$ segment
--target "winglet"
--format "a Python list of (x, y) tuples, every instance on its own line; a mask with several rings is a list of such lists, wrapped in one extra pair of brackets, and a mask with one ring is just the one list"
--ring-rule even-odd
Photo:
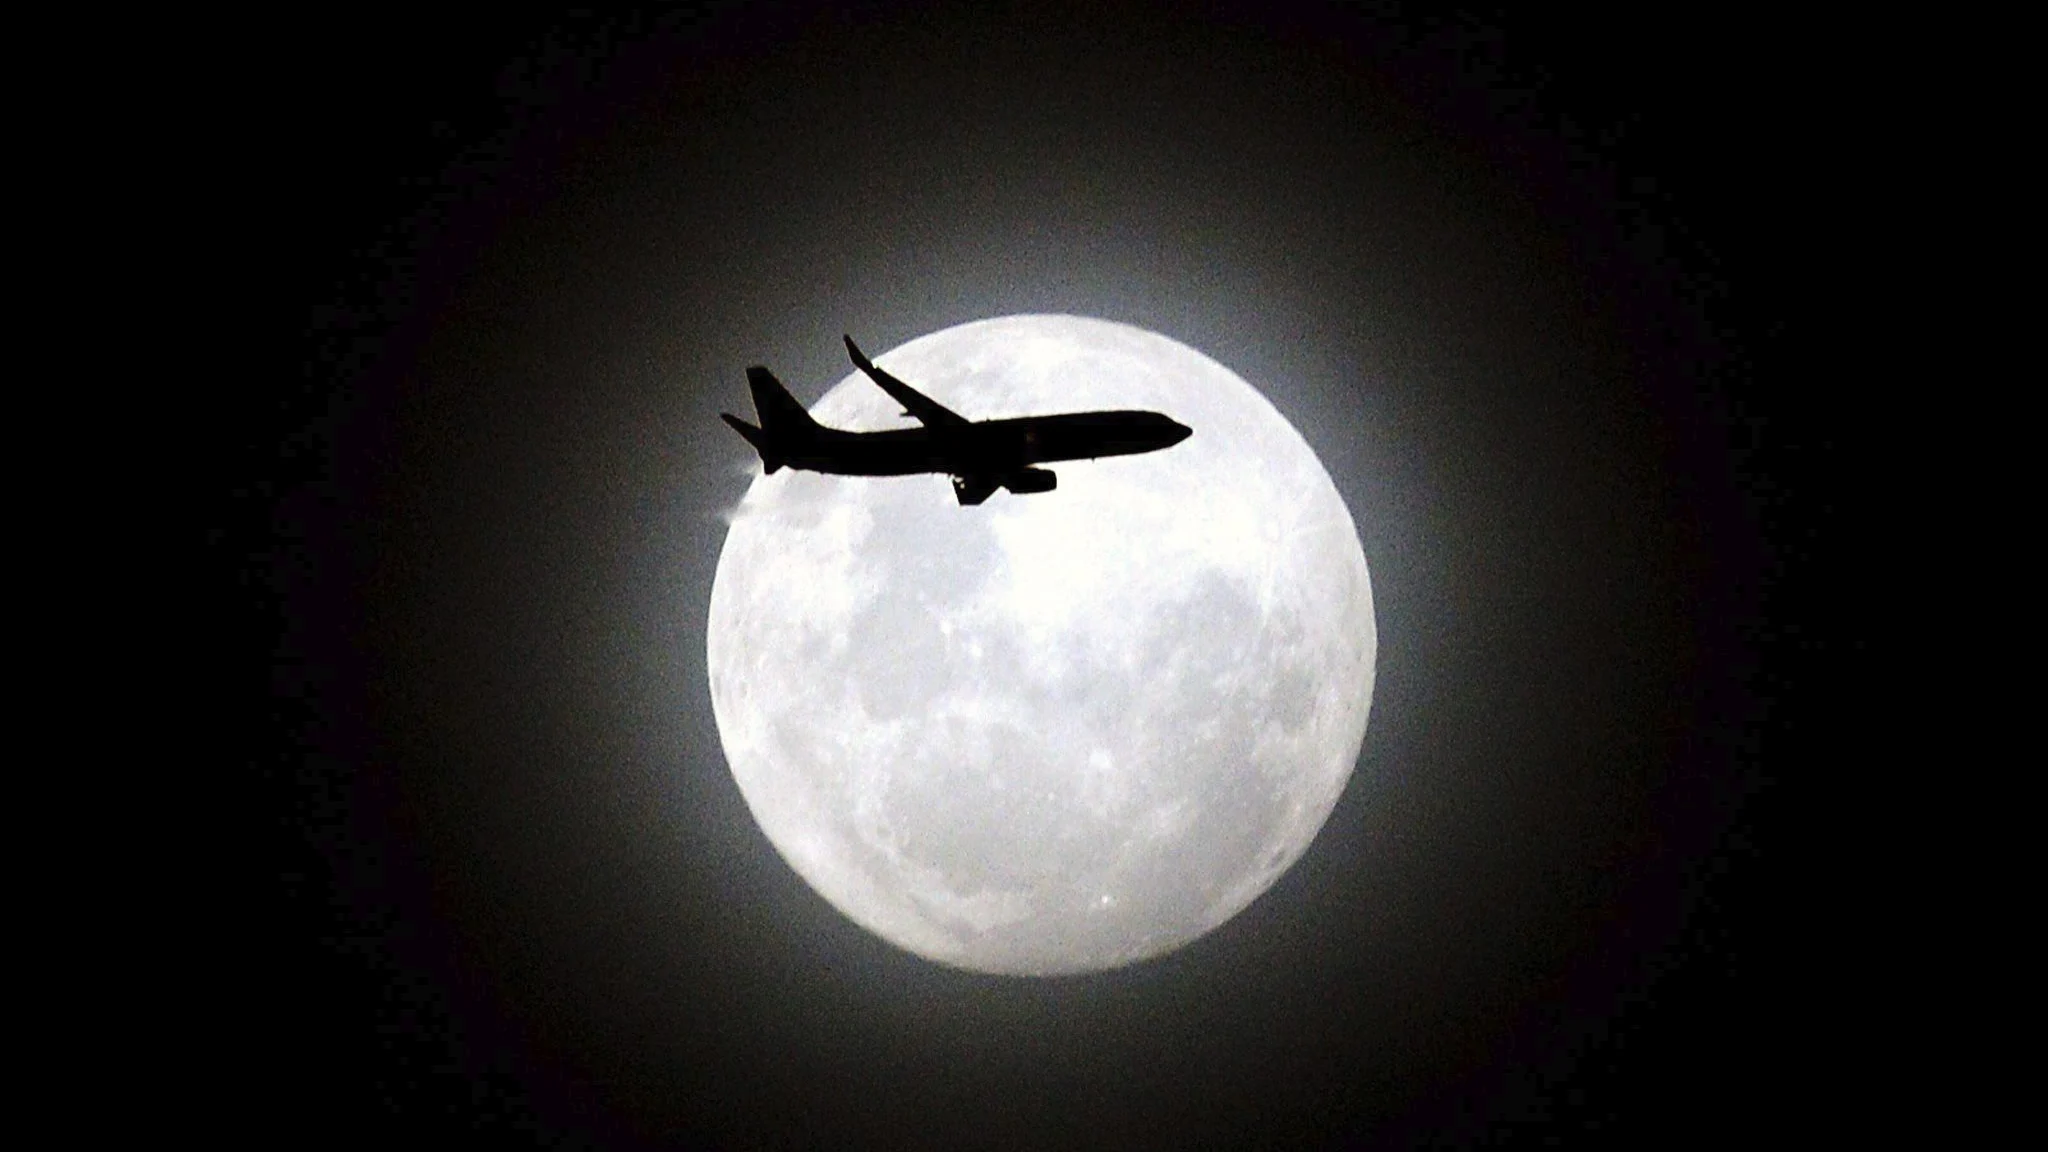
[(855, 366), (864, 372), (871, 372), (874, 366), (871, 360), (861, 352), (849, 335), (843, 335), (843, 339), (851, 359)]

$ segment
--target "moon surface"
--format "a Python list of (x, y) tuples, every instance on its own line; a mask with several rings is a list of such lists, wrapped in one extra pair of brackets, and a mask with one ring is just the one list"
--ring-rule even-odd
[[(1308, 847), (1349, 779), (1363, 742), (1373, 684), (1377, 640), (1368, 568), (1351, 515), (1311, 448), (1262, 395), (1222, 365), (1175, 341), (1132, 326), (1072, 316), (1027, 315), (977, 321), (930, 334), (874, 358), (884, 368), (970, 420), (1115, 407), (1160, 410), (1195, 429), (1189, 441), (1148, 455), (1048, 464), (1060, 477), (1056, 491), (958, 507), (946, 476), (838, 477), (786, 470), (756, 479), (733, 515), (710, 596), (707, 660), (717, 727), (737, 784), (769, 841), (812, 888), (853, 921), (906, 950), (946, 965), (991, 973), (1046, 975), (1107, 969), (1173, 950), (1224, 923), (1268, 888)], [(906, 425), (898, 407), (857, 372), (840, 381), (811, 411), (829, 426), (870, 431)]]

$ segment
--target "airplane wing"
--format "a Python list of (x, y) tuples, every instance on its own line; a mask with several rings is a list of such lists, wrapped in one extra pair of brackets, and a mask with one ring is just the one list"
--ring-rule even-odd
[(967, 425), (969, 420), (937, 403), (876, 366), (858, 348), (849, 336), (843, 336), (844, 341), (854, 364), (894, 399), (903, 406), (905, 415), (913, 416), (926, 425), (933, 427)]

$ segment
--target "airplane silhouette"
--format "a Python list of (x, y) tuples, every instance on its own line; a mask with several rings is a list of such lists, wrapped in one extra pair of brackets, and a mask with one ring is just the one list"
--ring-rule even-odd
[(723, 412), (720, 417), (757, 449), (767, 475), (785, 467), (842, 475), (888, 476), (927, 473), (949, 473), (960, 505), (980, 505), (999, 487), (1018, 495), (1052, 491), (1058, 482), (1055, 473), (1032, 464), (1143, 453), (1170, 447), (1191, 435), (1193, 430), (1158, 412), (1127, 410), (1082, 412), (973, 422), (946, 408), (874, 365), (847, 336), (844, 340), (852, 362), (924, 426), (866, 433), (831, 429), (818, 424), (766, 367), (754, 366), (747, 373), (760, 428)]

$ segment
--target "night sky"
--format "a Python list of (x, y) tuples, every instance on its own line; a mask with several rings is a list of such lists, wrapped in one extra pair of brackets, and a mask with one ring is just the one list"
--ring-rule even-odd
[[(1191, 5), (1126, 7), (786, 6), (614, 21), (570, 17), (432, 30), (349, 18), (295, 29), (273, 98), (299, 107), (297, 209), (274, 243), (302, 273), (304, 373), (227, 399), (232, 495), (218, 544), (249, 634), (251, 711), (233, 730), (264, 812), (249, 859), (256, 949), (244, 962), (258, 1091), (307, 1135), (462, 1137), (588, 1147), (1215, 1148), (1644, 1142), (1750, 1131), (1785, 1095), (1772, 1029), (1782, 988), (1773, 797), (1789, 751), (1786, 588), (1804, 537), (1786, 524), (1812, 422), (1777, 346), (1788, 319), (1786, 65), (1768, 40), (1706, 14), (1593, 25)], [(1307, 855), (1244, 914), (1179, 953), (1110, 973), (1048, 981), (978, 976), (922, 962), (847, 923), (780, 861), (750, 817), (719, 750), (706, 679), (703, 624), (725, 522), (759, 463), (716, 413), (748, 411), (744, 368), (766, 362), (808, 404), (845, 373), (841, 331), (875, 352), (965, 320), (1022, 312), (1070, 312), (1140, 325), (1200, 350), (1264, 391), (1319, 455), (1353, 514), (1373, 575), (1381, 646), (1372, 718), (1354, 779)], [(966, 515), (935, 480), (933, 515)]]

